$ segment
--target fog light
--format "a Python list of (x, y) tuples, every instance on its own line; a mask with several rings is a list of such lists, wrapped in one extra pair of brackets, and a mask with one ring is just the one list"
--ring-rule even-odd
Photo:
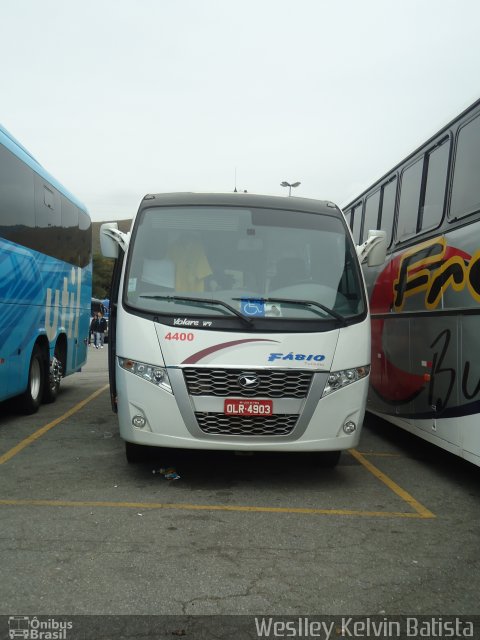
[(138, 428), (142, 428), (146, 425), (146, 420), (144, 416), (140, 415), (135, 415), (132, 420), (132, 423), (134, 427)]
[(343, 429), (346, 434), (352, 434), (356, 429), (356, 424), (352, 421), (348, 421), (343, 425)]

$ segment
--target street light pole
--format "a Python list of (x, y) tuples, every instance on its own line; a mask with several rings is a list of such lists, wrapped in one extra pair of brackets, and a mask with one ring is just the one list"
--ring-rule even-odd
[(289, 198), (291, 195), (291, 191), (292, 187), (294, 188), (298, 187), (301, 183), (302, 182), (298, 182), (290, 183), (286, 181), (284, 181), (280, 183), (282, 187), (289, 187)]

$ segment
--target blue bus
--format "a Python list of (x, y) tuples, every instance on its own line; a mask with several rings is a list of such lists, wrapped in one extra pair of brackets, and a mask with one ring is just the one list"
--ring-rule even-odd
[(89, 326), (92, 277), (92, 241), (91, 220), (84, 206), (51, 176), (45, 170), (19, 142), (0, 125), (0, 401), (19, 396), (21, 409), (26, 413), (34, 413), (42, 402), (53, 402), (58, 394), (61, 378), (79, 370), (86, 361)]

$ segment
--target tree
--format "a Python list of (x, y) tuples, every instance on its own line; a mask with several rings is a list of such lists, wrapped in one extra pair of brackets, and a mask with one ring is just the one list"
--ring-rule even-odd
[(93, 259), (92, 292), (92, 296), (101, 299), (109, 297), (109, 293), (112, 274), (114, 263), (114, 259), (106, 258), (99, 254), (94, 254)]

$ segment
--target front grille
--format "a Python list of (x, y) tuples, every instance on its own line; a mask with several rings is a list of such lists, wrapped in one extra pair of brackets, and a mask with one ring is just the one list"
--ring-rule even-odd
[[(254, 398), (258, 397), (269, 398), (303, 398), (307, 396), (312, 378), (312, 372), (274, 370), (210, 369), (187, 369), (183, 370), (189, 394), (193, 396), (214, 396), (223, 397), (236, 396)], [(254, 389), (244, 389), (239, 385), (238, 378), (242, 375), (255, 375), (258, 379), (260, 384)]]
[(296, 414), (281, 415), (275, 415), (267, 417), (260, 417), (250, 418), (242, 416), (230, 416), (220, 413), (198, 413), (195, 414), (200, 428), (204, 433), (211, 435), (263, 436), (282, 436), (289, 435), (295, 427), (298, 417)]

